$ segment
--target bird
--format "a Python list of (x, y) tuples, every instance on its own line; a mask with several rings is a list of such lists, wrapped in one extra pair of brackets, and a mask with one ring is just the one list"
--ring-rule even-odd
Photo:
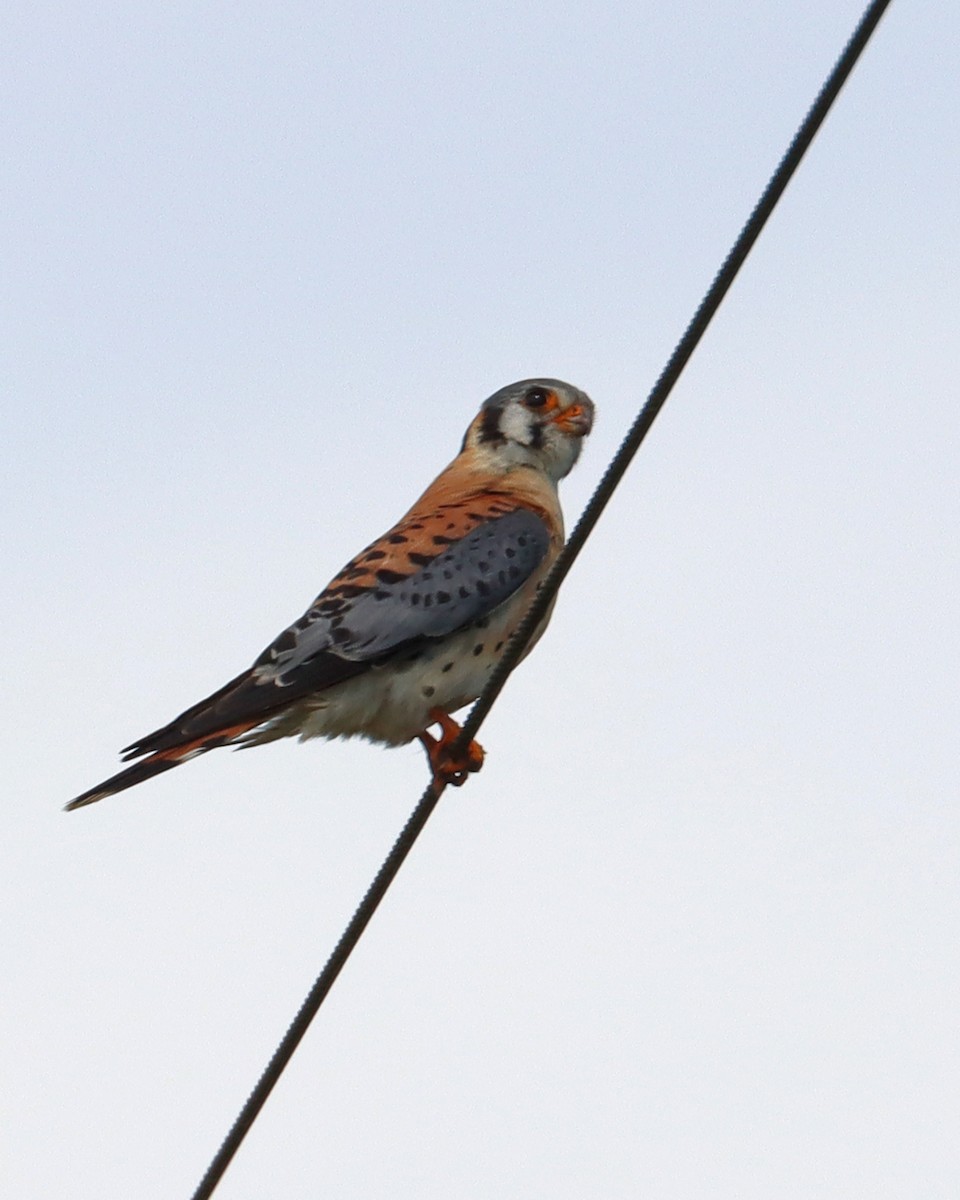
[[(487, 398), (465, 432), (459, 453), (396, 524), (344, 566), (301, 617), (283, 631), (245, 671), (159, 729), (121, 750), (123, 762), (137, 761), (65, 805), (71, 811), (111, 796), (221, 746), (250, 747), (285, 737), (359, 737), (395, 747), (419, 739), (426, 748), (435, 788), (460, 784), (483, 764), (484, 750), (474, 741), (456, 757), (450, 752), (461, 731), (451, 714), (476, 699), (562, 547), (565, 533), (557, 485), (573, 468), (594, 422), (594, 403), (582, 390), (555, 378), (533, 378), (509, 384)], [(552, 603), (524, 650), (525, 657), (543, 633), (552, 613)]]

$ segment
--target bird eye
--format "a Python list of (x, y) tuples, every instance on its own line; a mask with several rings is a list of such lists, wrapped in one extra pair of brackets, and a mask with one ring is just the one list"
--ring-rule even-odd
[(549, 392), (544, 389), (538, 388), (533, 388), (525, 396), (525, 404), (531, 408), (541, 408), (546, 407), (551, 397)]

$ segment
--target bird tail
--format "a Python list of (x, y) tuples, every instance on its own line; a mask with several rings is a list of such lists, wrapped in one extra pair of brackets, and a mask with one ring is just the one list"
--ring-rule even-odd
[(154, 753), (73, 799), (65, 807), (65, 811), (71, 811), (90, 804), (129, 788), (210, 750), (228, 743), (258, 724), (259, 720), (244, 722)]

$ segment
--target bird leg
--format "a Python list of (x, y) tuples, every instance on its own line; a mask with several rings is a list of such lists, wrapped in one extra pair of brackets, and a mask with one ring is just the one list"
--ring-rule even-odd
[(441, 791), (448, 783), (458, 787), (465, 782), (469, 773), (479, 771), (484, 762), (484, 749), (475, 741), (471, 741), (463, 754), (455, 759), (450, 756), (449, 749), (461, 733), (461, 726), (445, 712), (438, 708), (429, 710), (429, 717), (441, 727), (441, 736), (436, 738), (426, 731), (418, 735), (427, 752), (436, 785)]

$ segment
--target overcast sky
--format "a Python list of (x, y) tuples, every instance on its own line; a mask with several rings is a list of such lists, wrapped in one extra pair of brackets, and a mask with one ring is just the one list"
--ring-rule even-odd
[[(562, 496), (571, 519), (580, 510), (858, 17), (862, 0), (503, 3), (25, 4), (8, 5), (0, 38), (3, 615), (0, 1125), (3, 1193), (18, 1200), (165, 1200), (190, 1194), (426, 782), (422, 750), (314, 742), (211, 755), (92, 808), (64, 815), (62, 803), (116, 770), (116, 752), (245, 668), (354, 552), (390, 525), (452, 455), (479, 402), (503, 384), (538, 373), (564, 377), (594, 396), (599, 422)], [(512, 680), (484, 728), (485, 771), (445, 798), (216, 1195), (228, 1200), (323, 1196), (687, 1200), (839, 1197), (954, 1199), (960, 1192), (960, 613), (958, 376), (960, 372), (960, 8), (925, 0), (896, 1), (565, 588), (548, 635)]]

